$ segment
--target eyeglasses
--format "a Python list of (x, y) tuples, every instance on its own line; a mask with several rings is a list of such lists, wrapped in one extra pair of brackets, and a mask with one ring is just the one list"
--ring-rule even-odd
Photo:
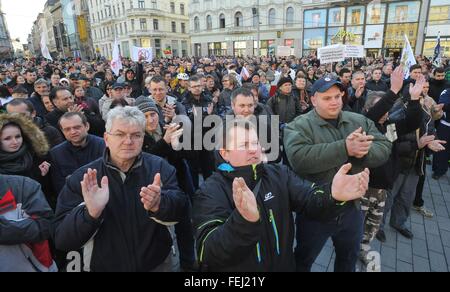
[(134, 133), (130, 134), (122, 133), (114, 133), (116, 134), (110, 133), (108, 132), (107, 134), (116, 138), (120, 140), (120, 141), (124, 141), (129, 138), (130, 140), (134, 142), (139, 141), (143, 139), (144, 135), (143, 133)]

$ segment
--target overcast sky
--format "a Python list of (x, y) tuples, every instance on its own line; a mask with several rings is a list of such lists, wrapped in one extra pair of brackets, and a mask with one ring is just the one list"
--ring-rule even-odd
[(31, 31), (32, 26), (37, 17), (37, 15), (43, 11), (46, 0), (2, 0), (2, 7), (3, 13), (5, 13), (7, 25), (12, 39), (15, 39), (19, 37), (22, 43), (26, 43), (28, 35)]

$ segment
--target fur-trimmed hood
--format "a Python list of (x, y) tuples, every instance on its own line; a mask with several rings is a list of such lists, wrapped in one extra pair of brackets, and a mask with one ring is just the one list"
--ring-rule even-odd
[(36, 126), (32, 120), (22, 115), (16, 114), (0, 114), (0, 134), (5, 125), (12, 123), (17, 125), (21, 128), (23, 137), (25, 142), (27, 142), (34, 152), (39, 156), (44, 156), (48, 153), (49, 149), (49, 145), (47, 140), (43, 132)]

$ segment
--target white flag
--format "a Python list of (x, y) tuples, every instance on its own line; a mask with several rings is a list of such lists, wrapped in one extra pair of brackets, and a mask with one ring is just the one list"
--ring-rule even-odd
[(138, 62), (142, 56), (146, 62), (151, 63), (153, 60), (153, 48), (146, 48), (132, 46), (132, 59), (134, 62)]
[(115, 41), (113, 49), (111, 65), (111, 68), (115, 75), (119, 76), (120, 72), (121, 69), (123, 68), (120, 56), (119, 44), (116, 38)]
[(42, 33), (40, 45), (41, 45), (41, 52), (43, 57), (49, 60), (53, 61), (46, 43), (46, 38), (44, 33)]
[(404, 66), (405, 70), (405, 79), (408, 79), (410, 75), (409, 71), (410, 67), (417, 64), (416, 60), (409, 41), (405, 33), (404, 38), (405, 36), (405, 45), (403, 49), (401, 60), (401, 64)]

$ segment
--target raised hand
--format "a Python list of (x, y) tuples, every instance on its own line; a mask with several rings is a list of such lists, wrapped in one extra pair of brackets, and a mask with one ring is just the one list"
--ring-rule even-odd
[(150, 212), (155, 213), (159, 211), (159, 209), (161, 201), (161, 191), (162, 185), (161, 180), (161, 176), (158, 172), (155, 176), (153, 183), (147, 187), (143, 187), (140, 194), (141, 198), (141, 202), (143, 203), (145, 209)]
[(349, 163), (341, 167), (339, 171), (335, 176), (333, 180), (332, 187), (332, 195), (334, 199), (338, 201), (345, 202), (355, 200), (360, 198), (364, 196), (368, 189), (370, 173), (369, 169), (366, 169), (362, 172), (358, 174), (354, 175), (348, 175), (353, 165)]
[(97, 177), (97, 170), (88, 169), (88, 172), (84, 175), (83, 180), (81, 183), (82, 192), (85, 204), (90, 216), (95, 219), (99, 218), (103, 212), (106, 206), (109, 201), (109, 188), (108, 179), (106, 176), (102, 178), (101, 183), (101, 187), (98, 186)]
[(401, 65), (397, 67), (391, 75), (391, 91), (392, 91), (396, 94), (398, 94), (401, 90), (403, 88), (404, 78), (404, 73), (403, 66)]
[(181, 135), (179, 132), (180, 125), (176, 124), (171, 124), (169, 125), (164, 127), (166, 131), (166, 132), (163, 139), (167, 144), (171, 145), (174, 140), (174, 136), (179, 135), (177, 138), (178, 138), (182, 135), (183, 131), (181, 128)]
[(419, 100), (421, 97), (423, 92), (423, 88), (425, 84), (426, 81), (423, 75), (420, 75), (420, 76), (414, 85), (411, 82), (409, 93), (410, 91), (411, 100)]
[(233, 183), (233, 197), (236, 207), (238, 211), (244, 219), (250, 222), (256, 222), (260, 219), (260, 215), (257, 204), (255, 195), (253, 193), (248, 187), (245, 182), (243, 178), (236, 178)]
[(80, 105), (74, 105), (70, 107), (69, 106), (68, 112), (80, 112), (80, 114), (83, 110), (83, 107)]

